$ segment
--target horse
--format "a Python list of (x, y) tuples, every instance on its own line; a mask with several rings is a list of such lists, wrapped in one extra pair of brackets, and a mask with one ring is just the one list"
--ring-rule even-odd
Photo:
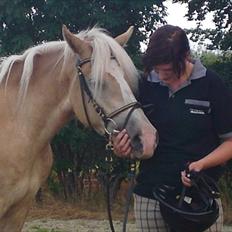
[(27, 49), (21, 55), (12, 55), (4, 59), (0, 67), (0, 177), (1, 181), (0, 194), (0, 232), (16, 232), (21, 231), (25, 220), (34, 198), (41, 185), (48, 177), (53, 161), (53, 156), (50, 143), (55, 134), (70, 120), (75, 117), (86, 126), (90, 126), (100, 134), (112, 138), (114, 132), (126, 128), (131, 139), (132, 149), (131, 156), (143, 159), (151, 157), (157, 144), (156, 137), (157, 132), (145, 116), (134, 95), (137, 91), (139, 74), (137, 70), (123, 47), (131, 36), (133, 29), (132, 27), (114, 39), (109, 34), (105, 29), (97, 27), (90, 28), (74, 35), (64, 24), (62, 30), (64, 41), (52, 41), (43, 43)]

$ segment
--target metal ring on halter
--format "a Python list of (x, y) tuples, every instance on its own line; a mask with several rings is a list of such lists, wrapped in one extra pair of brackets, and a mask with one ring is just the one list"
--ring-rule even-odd
[(114, 130), (111, 132), (106, 128), (106, 127), (110, 121), (115, 127), (116, 129), (117, 127), (117, 123), (111, 118), (107, 118), (106, 121), (104, 128), (105, 131), (109, 136), (112, 135), (112, 134)]

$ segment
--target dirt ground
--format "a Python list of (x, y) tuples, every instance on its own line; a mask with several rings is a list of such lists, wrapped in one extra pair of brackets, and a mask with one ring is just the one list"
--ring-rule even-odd
[[(44, 219), (42, 220), (36, 220), (29, 222), (26, 223), (24, 227), (23, 232), (32, 232), (45, 231), (46, 230), (50, 232), (111, 232), (109, 224), (110, 223), (106, 220), (94, 220), (80, 219), (64, 220)], [(121, 222), (119, 221), (114, 221), (114, 224), (115, 232), (121, 232), (123, 227)], [(135, 227), (135, 224), (131, 223), (127, 223), (127, 232), (138, 232)]]
[[(101, 201), (97, 202), (92, 202), (90, 201), (88, 205), (86, 202), (87, 201), (75, 203), (67, 203), (50, 197), (46, 197), (46, 199), (40, 204), (34, 203), (34, 204), (29, 213), (25, 224), (22, 232), (105, 232), (109, 232), (110, 228), (105, 204)], [(115, 231), (122, 231), (122, 223), (124, 214), (121, 205), (116, 204), (112, 213), (113, 218), (114, 222)], [(127, 232), (136, 232), (136, 230), (133, 216), (133, 212), (129, 212), (129, 221), (127, 225)]]
[[(90, 202), (87, 205), (86, 202), (72, 203), (65, 203), (59, 200), (50, 198), (45, 200), (42, 204), (34, 204), (30, 211), (22, 232), (111, 232), (109, 225), (106, 209), (105, 205), (100, 202)], [(114, 221), (115, 232), (122, 232), (122, 223), (124, 214), (122, 209), (123, 207), (119, 205), (115, 205), (112, 213)], [(127, 225), (127, 232), (138, 232), (136, 229), (133, 216), (133, 212), (130, 212), (129, 217), (129, 221)], [(232, 232), (232, 227), (226, 226), (225, 227), (223, 232)]]

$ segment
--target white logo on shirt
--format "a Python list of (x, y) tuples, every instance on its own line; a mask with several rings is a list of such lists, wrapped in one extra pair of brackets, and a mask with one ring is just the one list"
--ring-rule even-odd
[(190, 113), (195, 114), (199, 114), (203, 115), (206, 113), (202, 110), (190, 108)]

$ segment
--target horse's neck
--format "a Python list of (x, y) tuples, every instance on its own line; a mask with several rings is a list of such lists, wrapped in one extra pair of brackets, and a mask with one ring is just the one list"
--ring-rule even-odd
[(65, 86), (64, 85), (63, 87), (61, 83), (57, 83), (54, 85), (55, 84), (49, 86), (47, 90), (46, 89), (47, 94), (43, 96), (38, 105), (40, 106), (40, 112), (37, 112), (37, 108), (35, 105), (34, 110), (34, 115), (36, 114), (37, 116), (33, 126), (34, 133), (37, 133), (40, 128), (40, 136), (42, 140), (47, 141), (45, 140), (50, 140), (60, 128), (64, 126), (64, 125), (73, 115), (72, 116), (72, 111), (69, 100), (68, 93), (69, 92), (64, 91)]
[[(45, 73), (43, 69), (35, 72), (35, 75), (33, 75), (29, 85), (28, 91), (24, 101), (16, 113), (15, 118), (15, 123), (19, 129), (20, 133), (22, 133), (30, 140), (36, 139), (36, 142), (38, 146), (48, 143), (55, 134), (72, 116), (72, 111), (69, 100), (68, 93), (70, 84), (63, 79), (58, 78), (60, 69), (55, 72), (50, 73), (48, 69)], [(35, 144), (35, 140), (33, 143)]]

